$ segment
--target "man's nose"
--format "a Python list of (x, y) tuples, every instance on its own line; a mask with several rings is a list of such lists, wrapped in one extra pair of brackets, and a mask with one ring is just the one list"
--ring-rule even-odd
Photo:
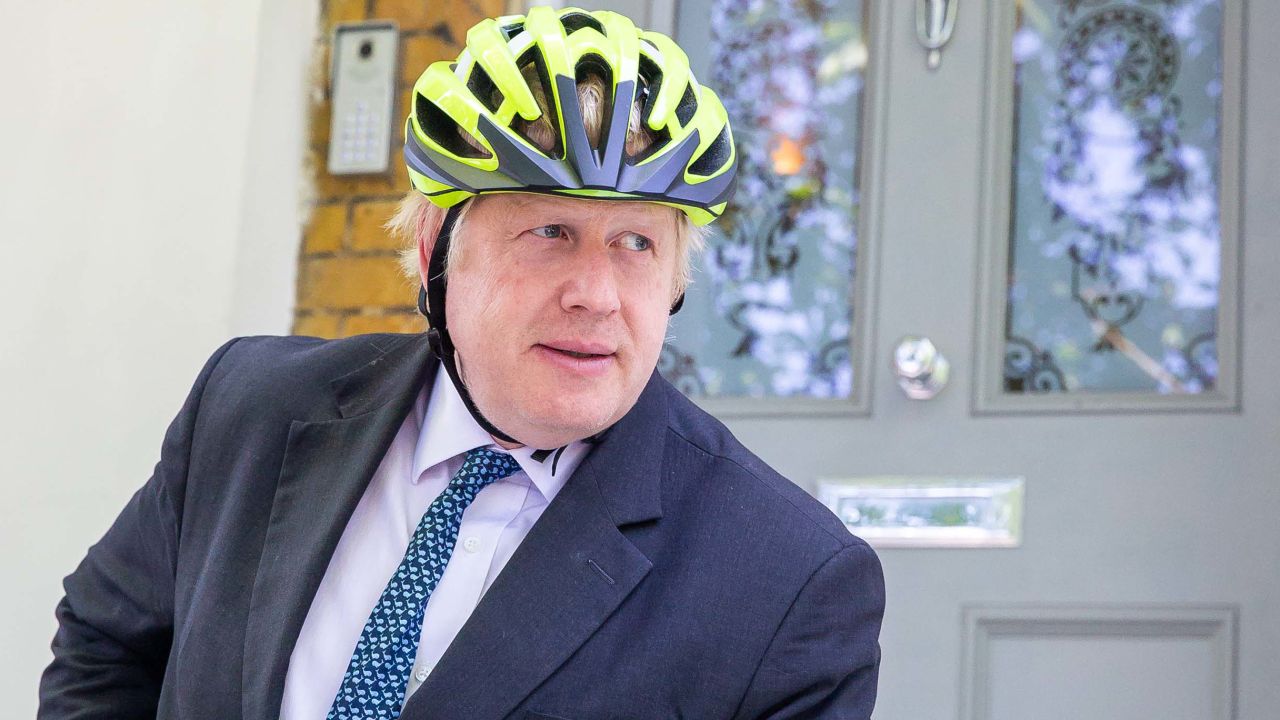
[(563, 309), (573, 312), (587, 312), (600, 315), (607, 315), (617, 311), (620, 307), (615, 271), (607, 248), (582, 249), (575, 254), (568, 270), (568, 276), (564, 281), (561, 301)]

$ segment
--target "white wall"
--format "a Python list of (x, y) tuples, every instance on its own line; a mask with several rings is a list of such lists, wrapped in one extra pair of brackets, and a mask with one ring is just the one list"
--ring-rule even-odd
[(0, 385), (5, 403), (0, 421), (0, 624), (0, 689), (7, 717), (33, 716), (38, 676), (48, 661), (60, 583), (151, 471), (164, 430), (208, 354), (232, 334), (288, 332), (294, 288), (304, 121), (304, 81), (318, 5), (314, 0), (117, 0), (108, 4), (75, 0), (0, 0), (0, 17), (9, 34), (0, 46), (0, 77), (6, 89), (0, 126), (5, 152), (0, 168)]

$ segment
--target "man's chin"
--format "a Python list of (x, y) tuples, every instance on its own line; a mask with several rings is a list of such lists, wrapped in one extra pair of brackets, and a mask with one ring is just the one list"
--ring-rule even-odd
[(612, 414), (599, 411), (589, 412), (580, 409), (560, 408), (551, 404), (525, 409), (521, 418), (513, 422), (511, 429), (498, 426), (529, 447), (548, 449), (564, 446), (572, 442), (588, 438), (604, 430), (611, 424)]

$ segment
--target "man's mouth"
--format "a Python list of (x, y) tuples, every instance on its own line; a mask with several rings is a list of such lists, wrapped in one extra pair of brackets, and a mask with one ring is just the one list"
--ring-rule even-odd
[(613, 355), (615, 351), (604, 344), (573, 341), (555, 341), (540, 344), (542, 347), (561, 355), (576, 359), (586, 360), (607, 358)]
[(551, 368), (556, 368), (563, 378), (572, 377), (581, 379), (592, 378), (602, 378), (618, 368), (617, 348), (607, 344), (572, 340), (555, 340), (538, 344), (533, 347), (535, 357), (539, 358)]

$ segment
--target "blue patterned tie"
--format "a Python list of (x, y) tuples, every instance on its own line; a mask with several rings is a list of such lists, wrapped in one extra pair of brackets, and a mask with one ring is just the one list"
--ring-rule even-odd
[(328, 720), (377, 720), (398, 718), (402, 708), (410, 670), (416, 659), (424, 612), (428, 599), (442, 577), (456, 542), (463, 513), (483, 488), (518, 471), (519, 465), (510, 455), (478, 447), (468, 452), (461, 467), (447, 487), (429, 506), (410, 541), (404, 558), (389, 581), (362, 632), (336, 697), (327, 716)]

